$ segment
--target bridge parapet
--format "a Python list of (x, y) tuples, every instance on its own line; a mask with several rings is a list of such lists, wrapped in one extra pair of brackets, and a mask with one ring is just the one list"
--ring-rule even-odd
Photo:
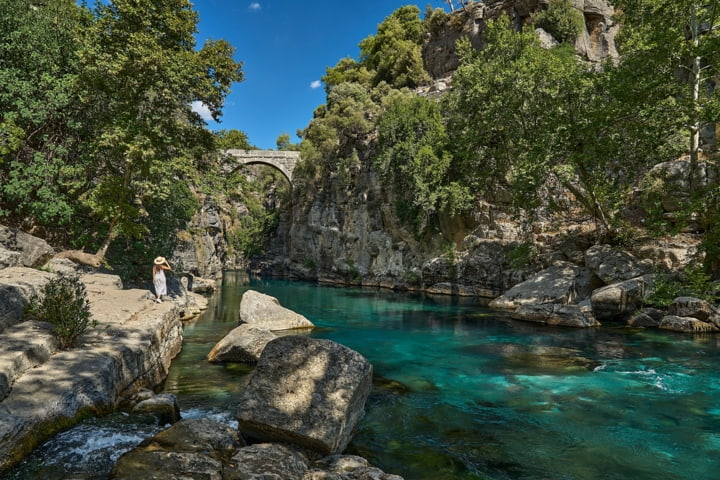
[(269, 165), (281, 171), (292, 185), (293, 172), (296, 165), (300, 158), (300, 152), (294, 151), (252, 150), (231, 149), (223, 151), (225, 159), (223, 163), (223, 172), (230, 173), (242, 165), (255, 164), (264, 164)]

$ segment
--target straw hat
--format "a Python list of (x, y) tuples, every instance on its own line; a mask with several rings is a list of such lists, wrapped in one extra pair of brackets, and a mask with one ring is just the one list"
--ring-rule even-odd
[(164, 257), (160, 256), (159, 256), (154, 259), (154, 264), (157, 265), (161, 265), (167, 263), (167, 261)]

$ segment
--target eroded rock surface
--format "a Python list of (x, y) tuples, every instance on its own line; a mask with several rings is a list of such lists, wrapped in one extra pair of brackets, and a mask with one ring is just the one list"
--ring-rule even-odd
[(288, 442), (326, 455), (342, 452), (350, 441), (356, 427), (364, 414), (364, 406), (372, 386), (372, 366), (360, 353), (332, 341), (299, 336), (278, 337), (266, 345), (251, 379), (241, 398), (238, 413), (239, 428), (243, 436), (261, 441), (278, 442)]

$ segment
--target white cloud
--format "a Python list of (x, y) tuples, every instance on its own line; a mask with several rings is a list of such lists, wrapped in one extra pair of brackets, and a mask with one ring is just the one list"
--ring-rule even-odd
[(261, 10), (261, 6), (259, 2), (252, 2), (249, 6), (249, 10), (252, 11), (256, 12)]
[(211, 113), (209, 109), (205, 104), (200, 101), (194, 101), (191, 105), (192, 110), (199, 115), (203, 120), (208, 121), (213, 121)]
[(310, 83), (310, 88), (312, 89), (316, 89), (321, 87), (322, 83), (320, 80), (315, 80)]

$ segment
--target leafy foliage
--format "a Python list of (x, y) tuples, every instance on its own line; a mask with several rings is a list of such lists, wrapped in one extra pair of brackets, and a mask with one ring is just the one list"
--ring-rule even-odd
[(449, 152), (448, 139), (439, 107), (435, 101), (409, 94), (396, 97), (390, 101), (378, 124), (378, 150), (375, 163), (383, 178), (393, 186), (397, 212), (400, 219), (412, 226), (417, 235), (426, 229), (429, 219), (441, 211), (452, 215), (470, 208), (472, 198), (465, 186), (458, 183), (452, 176), (452, 159)]
[(40, 293), (32, 296), (26, 309), (26, 313), (38, 320), (51, 323), (55, 334), (59, 341), (61, 349), (69, 349), (77, 346), (80, 339), (87, 329), (95, 326), (96, 322), (92, 318), (89, 302), (85, 286), (76, 276), (59, 275), (51, 280), (45, 285)]
[(584, 19), (581, 12), (575, 8), (570, 0), (551, 0), (547, 9), (535, 16), (534, 20), (536, 25), (551, 34), (558, 42), (573, 45), (584, 29)]
[(87, 137), (79, 118), (81, 109), (77, 82), (79, 67), (76, 52), (79, 46), (76, 32), (89, 22), (86, 14), (73, 0), (61, 0), (50, 2), (41, 8), (35, 7), (25, 0), (8, 0), (0, 3), (0, 115), (0, 217), (11, 215), (29, 229), (35, 221), (68, 226), (77, 208), (77, 191), (86, 183), (86, 172), (74, 154), (79, 144)]
[(711, 302), (717, 302), (720, 292), (720, 282), (712, 280), (711, 275), (705, 272), (701, 265), (691, 265), (684, 270), (680, 275), (676, 276), (668, 274), (658, 274), (654, 283), (651, 294), (644, 300), (645, 304), (651, 306), (659, 308), (667, 308), (677, 297), (686, 296), (690, 296), (702, 299)]
[(2, 158), (0, 162), (0, 213), (27, 228), (44, 225), (57, 230), (65, 226), (67, 239), (85, 238), (104, 255), (107, 246), (120, 235), (138, 238), (145, 232), (145, 204), (156, 200), (172, 202), (170, 188), (179, 178), (194, 179), (206, 153), (213, 149), (213, 137), (198, 114), (191, 110), (192, 101), (204, 102), (215, 119), (220, 118), (222, 103), (232, 83), (243, 79), (241, 65), (232, 59), (233, 49), (226, 41), (208, 41), (198, 50), (195, 45), (197, 17), (188, 0), (116, 0), (112, 2), (98, 2), (94, 11), (71, 0), (61, 0), (36, 4), (21, 0), (10, 0), (0, 5), (0, 108), (0, 131)]
[(383, 82), (395, 88), (414, 87), (429, 81), (429, 76), (424, 68), (421, 49), (423, 34), (423, 24), (419, 16), (420, 11), (414, 4), (398, 8), (378, 26), (377, 33), (366, 38), (360, 42), (360, 61), (349, 58), (342, 59), (335, 67), (328, 68), (323, 78), (328, 94), (333, 87), (345, 82), (356, 82), (373, 88)]

